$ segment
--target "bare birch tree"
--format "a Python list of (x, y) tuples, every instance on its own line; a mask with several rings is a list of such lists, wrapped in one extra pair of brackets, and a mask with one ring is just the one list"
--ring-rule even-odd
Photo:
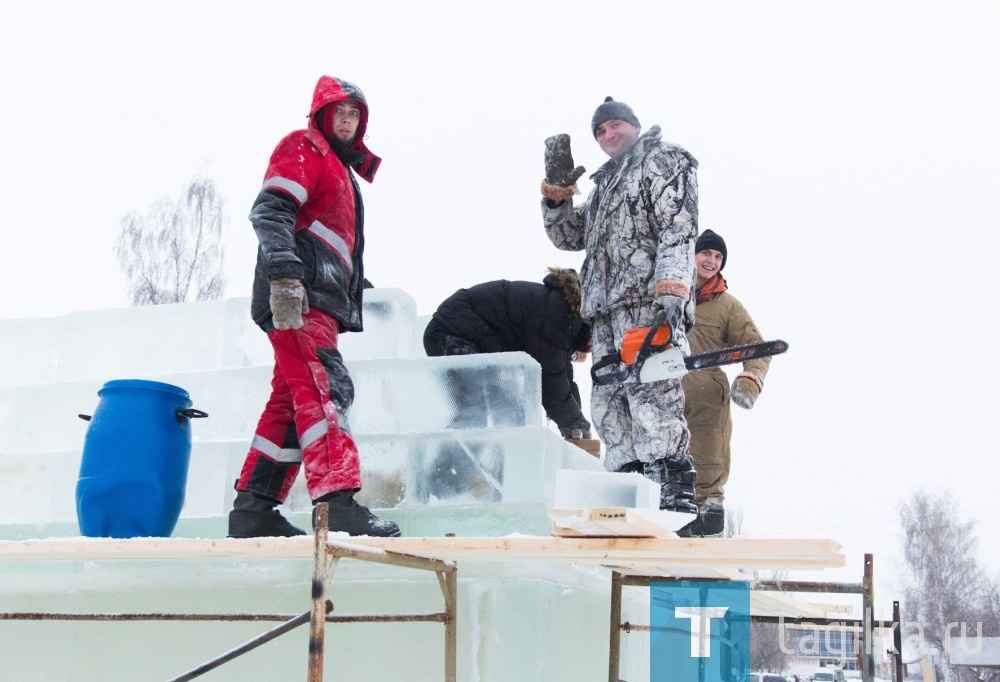
[[(751, 631), (750, 650), (750, 660), (751, 670), (780, 672), (786, 668), (788, 659), (784, 628), (777, 624), (767, 623), (752, 623), (750, 627)], [(726, 539), (745, 536), (743, 511), (739, 507), (727, 506), (725, 510), (726, 518), (723, 535)], [(786, 571), (761, 571), (755, 570), (750, 572), (750, 577), (755, 580), (782, 580), (788, 577)]]
[[(774, 623), (751, 623), (750, 660), (751, 670), (758, 671), (769, 671), (780, 673), (788, 666), (789, 652), (785, 626)], [(750, 574), (754, 580), (773, 580), (777, 581), (786, 580), (788, 576), (787, 571), (779, 570), (766, 571), (754, 570)]]
[[(950, 492), (930, 493), (918, 490), (901, 509), (905, 561), (910, 573), (904, 592), (905, 621), (919, 624), (924, 642), (945, 655), (949, 649), (947, 637), (960, 635), (963, 622), (970, 636), (975, 637), (982, 618), (991, 618), (989, 605), (997, 589), (981, 570), (976, 554), (977, 540), (973, 521), (962, 521), (958, 516), (958, 507)], [(994, 680), (995, 672), (953, 667), (947, 664), (941, 666), (942, 680)], [(996, 621), (983, 623), (984, 636), (996, 630)]]
[(130, 301), (136, 306), (222, 298), (225, 290), (225, 280), (222, 270), (224, 259), (222, 236), (225, 219), (223, 198), (212, 180), (204, 176), (196, 176), (182, 191), (178, 202), (165, 196), (156, 201), (145, 217), (134, 211), (122, 218), (120, 235), (115, 247), (115, 254), (128, 280)]

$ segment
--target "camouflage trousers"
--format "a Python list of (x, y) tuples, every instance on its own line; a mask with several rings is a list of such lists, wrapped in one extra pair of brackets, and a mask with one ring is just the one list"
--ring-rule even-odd
[[(633, 376), (621, 384), (592, 386), (591, 409), (592, 422), (606, 449), (603, 466), (609, 471), (616, 471), (635, 461), (650, 462), (671, 454), (690, 454), (690, 435), (684, 416), (684, 396), (681, 379), (670, 379), (647, 384), (638, 383)], [(626, 330), (650, 325), (654, 311), (651, 305), (636, 309), (623, 308), (595, 318), (592, 323), (593, 357), (599, 359), (619, 348)]]

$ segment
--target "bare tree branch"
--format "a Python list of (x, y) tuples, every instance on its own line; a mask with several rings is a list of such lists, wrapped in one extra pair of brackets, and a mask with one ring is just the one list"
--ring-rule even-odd
[[(987, 577), (980, 567), (976, 554), (977, 544), (974, 522), (959, 519), (957, 506), (950, 492), (930, 493), (918, 490), (902, 508), (900, 514), (904, 544), (904, 557), (910, 573), (904, 592), (906, 621), (920, 624), (923, 630), (923, 640), (944, 655), (950, 650), (946, 638), (959, 635), (963, 622), (975, 637), (976, 623), (982, 623), (984, 637), (996, 633), (1000, 627), (996, 580)], [(941, 671), (944, 679), (964, 681), (996, 679), (996, 671), (951, 666), (946, 662)]]
[(131, 212), (122, 219), (120, 236), (114, 251), (129, 283), (129, 296), (133, 305), (172, 303), (188, 300), (209, 300), (223, 298), (225, 290), (225, 280), (222, 270), (224, 255), (222, 235), (225, 222), (224, 201), (213, 182), (200, 174), (183, 188), (180, 199), (176, 203), (167, 197), (162, 197), (153, 204), (145, 218), (136, 212)]
[[(751, 623), (750, 662), (751, 670), (781, 672), (788, 667), (789, 647), (785, 626), (772, 623)], [(778, 570), (766, 571), (754, 570), (750, 574), (753, 579), (782, 581), (788, 578), (788, 571)], [(742, 513), (737, 510), (733, 515), (742, 525)]]

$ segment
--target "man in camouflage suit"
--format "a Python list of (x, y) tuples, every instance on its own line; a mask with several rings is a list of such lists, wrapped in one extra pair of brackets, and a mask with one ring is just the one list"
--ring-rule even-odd
[[(542, 184), (542, 209), (545, 231), (558, 249), (586, 252), (580, 278), (583, 298), (581, 316), (592, 325), (594, 359), (599, 359), (619, 349), (627, 329), (650, 326), (658, 309), (666, 310), (668, 320), (680, 321), (675, 340), (687, 354), (686, 331), (692, 327), (694, 318), (693, 286), (695, 241), (697, 237), (697, 160), (681, 147), (662, 141), (658, 125), (643, 133), (632, 108), (609, 97), (596, 110), (591, 121), (594, 138), (611, 159), (590, 177), (596, 183), (585, 203), (574, 207), (575, 183), (586, 170), (581, 166), (574, 167), (567, 134), (547, 138), (545, 157), (546, 177)], [(695, 475), (690, 454), (690, 435), (684, 417), (684, 396), (680, 378), (642, 384), (631, 377), (624, 383), (592, 387), (591, 419), (606, 448), (604, 464), (608, 471), (639, 472), (661, 485), (660, 509), (693, 512)]]

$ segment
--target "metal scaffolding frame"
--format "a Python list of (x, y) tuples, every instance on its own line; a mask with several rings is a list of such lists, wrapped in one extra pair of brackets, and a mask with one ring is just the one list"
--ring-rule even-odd
[[(326, 623), (374, 622), (438, 622), (444, 624), (444, 682), (456, 682), (457, 627), (456, 622), (457, 590), (457, 565), (453, 562), (385, 551), (380, 549), (329, 540), (328, 519), (328, 504), (322, 503), (316, 506), (316, 519), (314, 532), (313, 573), (310, 611), (298, 615), (292, 614), (120, 613), (0, 613), (0, 620), (59, 621), (247, 621), (261, 622), (278, 621), (280, 625), (174, 678), (169, 682), (188, 682), (306, 623), (310, 626), (307, 682), (322, 682)], [(334, 606), (327, 597), (335, 566), (340, 559), (351, 559), (435, 572), (444, 598), (444, 611), (431, 613), (332, 615)]]
[[(836, 619), (808, 618), (809, 624), (854, 626), (861, 629), (861, 673), (863, 682), (872, 682), (874, 678), (873, 632), (876, 628), (893, 629), (894, 650), (889, 652), (893, 659), (893, 682), (903, 682), (899, 601), (893, 602), (893, 621), (878, 621), (874, 619), (874, 595), (873, 556), (865, 553), (863, 579), (860, 583), (814, 582), (778, 580), (761, 580), (749, 581), (751, 590), (765, 591), (858, 594), (862, 595), (862, 619)], [(653, 582), (713, 582), (721, 579), (670, 577), (651, 575), (625, 574), (613, 569), (612, 576), (610, 626), (609, 666), (608, 682), (619, 682), (621, 632), (650, 631), (650, 625), (637, 625), (622, 621), (622, 588), (628, 586), (648, 587)], [(805, 618), (787, 618), (772, 616), (751, 616), (749, 621), (761, 623), (798, 623)]]
[[(255, 552), (263, 549), (268, 557), (305, 558), (311, 552), (313, 563), (310, 610), (303, 614), (133, 613), (0, 613), (0, 620), (185, 621), (277, 621), (278, 626), (171, 680), (175, 682), (189, 681), (304, 624), (309, 623), (308, 682), (323, 682), (326, 623), (433, 622), (444, 624), (444, 682), (457, 681), (457, 560), (463, 557), (473, 561), (558, 561), (598, 564), (611, 570), (611, 607), (608, 679), (617, 682), (621, 650), (621, 633), (651, 628), (621, 622), (623, 586), (648, 586), (653, 582), (740, 580), (739, 575), (726, 570), (715, 577), (683, 578), (684, 566), (759, 564), (759, 557), (774, 557), (771, 545), (739, 545), (722, 552), (721, 541), (691, 541), (716, 557), (710, 564), (696, 549), (683, 542), (665, 547), (659, 539), (648, 539), (655, 549), (643, 546), (646, 540), (635, 538), (413, 538), (347, 538), (346, 542), (330, 537), (328, 505), (317, 504), (312, 538), (264, 538), (257, 542), (193, 540), (179, 552), (170, 540), (144, 539), (89, 544), (24, 541), (8, 556), (33, 560), (117, 560), (124, 554), (133, 559), (228, 557), (257, 558)], [(334, 614), (328, 595), (336, 565), (343, 558), (434, 572), (443, 596), (444, 607), (440, 612), (349, 615)], [(857, 621), (837, 621), (862, 631), (864, 642), (871, 643), (875, 627), (896, 627), (897, 681), (902, 680), (898, 602), (891, 623), (875, 622), (871, 617), (873, 601), (872, 556), (865, 554), (865, 571), (862, 583), (818, 583), (791, 581), (753, 581), (751, 590), (789, 592), (833, 592), (862, 594), (866, 617)], [(813, 541), (805, 560), (796, 551), (797, 561), (824, 567), (836, 556), (826, 542)], [(863, 666), (864, 680), (872, 680), (874, 663), (869, 644)], [(790, 606), (788, 622), (799, 622), (808, 609)], [(753, 616), (754, 622), (778, 622), (774, 616)], [(660, 574), (647, 574), (641, 566), (647, 563)], [(694, 551), (694, 560), (688, 564), (687, 552)], [(821, 624), (822, 618), (809, 618), (810, 623)], [(135, 543), (126, 550), (122, 542)]]
[[(324, 643), (326, 616), (325, 611), (327, 589), (336, 563), (341, 557), (430, 571), (436, 573), (444, 600), (445, 610), (422, 620), (432, 619), (444, 623), (444, 682), (456, 682), (457, 670), (456, 660), (457, 642), (456, 608), (457, 604), (457, 567), (454, 562), (389, 552), (380, 549), (328, 541), (328, 504), (323, 503), (316, 505), (316, 518), (314, 536), (314, 570), (312, 582), (312, 610), (310, 615), (309, 666), (308, 682), (323, 682)], [(390, 620), (384, 616), (377, 620)]]

